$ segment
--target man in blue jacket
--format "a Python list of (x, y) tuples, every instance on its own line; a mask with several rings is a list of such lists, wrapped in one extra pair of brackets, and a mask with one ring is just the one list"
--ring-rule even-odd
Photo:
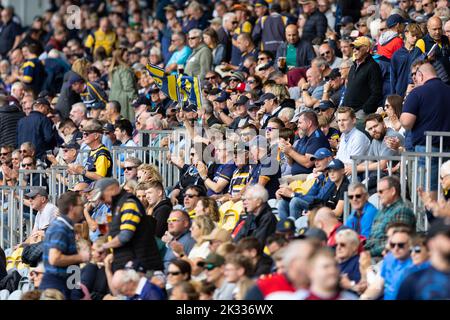
[(377, 212), (377, 208), (371, 204), (368, 200), (368, 193), (365, 186), (361, 183), (356, 183), (350, 185), (348, 189), (348, 196), (353, 210), (344, 225), (354, 230), (359, 234), (367, 238), (369, 237), (371, 230), (373, 221)]
[(31, 142), (36, 148), (36, 159), (42, 159), (47, 150), (52, 150), (56, 145), (56, 137), (57, 135), (52, 122), (46, 115), (50, 109), (50, 103), (44, 98), (38, 98), (33, 104), (33, 109), (28, 116), (19, 120), (17, 128), (17, 144), (20, 145), (25, 142)]

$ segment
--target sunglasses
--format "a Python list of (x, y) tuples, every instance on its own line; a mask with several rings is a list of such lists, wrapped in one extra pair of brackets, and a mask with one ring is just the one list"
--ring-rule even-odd
[(427, 7), (432, 5), (432, 3), (423, 3), (422, 5), (423, 7)]
[(213, 270), (214, 269), (218, 267), (213, 264), (207, 264), (204, 266), (204, 270), (205, 269), (209, 271)]
[(236, 21), (232, 21), (233, 26), (234, 24), (238, 24), (240, 22)]
[(422, 247), (420, 246), (413, 246), (415, 247), (411, 248), (411, 253), (417, 253), (415, 254), (421, 253), (422, 249)]
[(263, 60), (268, 60), (268, 58), (266, 57), (258, 57), (258, 61)]
[(170, 271), (166, 274), (170, 275), (177, 276), (181, 274), (182, 273), (178, 271), (176, 272), (170, 272)]
[(387, 30), (387, 28), (381, 28), (378, 30), (382, 32)]
[(271, 127), (266, 127), (266, 130), (269, 132), (271, 132), (277, 128)]
[(363, 46), (355, 46), (354, 45), (353, 50), (355, 50), (359, 51), (362, 47)]
[(392, 249), (396, 247), (398, 247), (400, 249), (404, 249), (406, 245), (406, 243), (405, 242), (401, 243), (397, 243), (391, 242), (389, 244)]
[(341, 243), (340, 242), (336, 243), (336, 246), (339, 247), (345, 248), (347, 246), (346, 243)]
[(359, 199), (362, 198), (363, 195), (361, 194), (356, 194), (354, 195), (348, 195), (348, 197), (351, 201), (352, 200), (355, 198), (355, 199)]
[(130, 171), (136, 168), (137, 167), (124, 167), (125, 172), (126, 171)]
[(89, 136), (91, 134), (95, 132), (92, 131), (83, 131), (82, 134), (84, 136)]
[(377, 191), (379, 194), (382, 194), (391, 188), (387, 188), (385, 189), (381, 189)]
[(34, 164), (30, 163), (25, 163), (27, 164), (23, 163), (23, 167), (30, 167)]
[(211, 76), (213, 77), (205, 77), (205, 80), (210, 81), (215, 79), (215, 76)]
[(185, 197), (187, 197), (191, 199), (199, 196), (197, 195), (189, 194), (185, 194)]
[(255, 80), (248, 80), (247, 83), (250, 84), (254, 84), (255, 82)]
[(11, 153), (7, 152), (5, 153), (0, 153), (0, 156), (6, 156)]
[(327, 51), (325, 52), (324, 52), (321, 54), (319, 54), (323, 57), (331, 53), (331, 51)]
[(191, 40), (194, 40), (200, 37), (196, 36), (194, 37), (190, 37), (187, 39)]

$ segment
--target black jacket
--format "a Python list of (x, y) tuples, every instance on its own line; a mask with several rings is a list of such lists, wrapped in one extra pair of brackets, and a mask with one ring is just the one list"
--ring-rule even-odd
[(309, 42), (316, 38), (320, 38), (321, 40), (325, 40), (325, 35), (328, 25), (327, 19), (324, 14), (317, 9), (313, 14), (309, 16), (303, 28), (302, 40)]
[(114, 258), (112, 267), (114, 272), (123, 268), (129, 261), (138, 260), (146, 271), (153, 270), (163, 270), (162, 260), (158, 250), (155, 238), (155, 226), (156, 222), (153, 217), (146, 215), (144, 207), (137, 197), (129, 193), (123, 191), (114, 198), (111, 210), (113, 217), (109, 227), (110, 230), (109, 235), (113, 238), (119, 234), (122, 214), (127, 214), (126, 211), (120, 213), (120, 209), (125, 202), (134, 201), (139, 208), (140, 216), (140, 221), (137, 226), (133, 236), (130, 241), (113, 250)]
[(156, 237), (161, 238), (168, 229), (168, 225), (167, 220), (173, 207), (171, 202), (169, 199), (165, 199), (156, 205), (153, 211), (152, 215), (156, 220), (156, 229), (155, 233)]
[(381, 69), (370, 54), (363, 63), (357, 68), (355, 62), (352, 66), (349, 72), (348, 81), (344, 98), (343, 105), (351, 107), (356, 111), (363, 109), (366, 114), (374, 113), (379, 105), (383, 97), (382, 90), (383, 83)]
[(41, 159), (47, 150), (53, 149), (56, 145), (56, 138), (57, 134), (55, 129), (51, 120), (42, 113), (35, 111), (31, 111), (29, 115), (19, 120), (17, 127), (17, 144), (20, 145), (25, 142), (32, 142), (36, 149), (36, 158)]
[(263, 275), (268, 274), (270, 274), (272, 270), (273, 262), (272, 258), (265, 254), (261, 254), (263, 255), (261, 256), (256, 264), (255, 269), (253, 276), (258, 278)]
[(277, 220), (275, 216), (272, 211), (272, 208), (267, 204), (265, 204), (258, 216), (250, 213), (247, 217), (244, 224), (235, 237), (234, 240), (236, 242), (245, 237), (255, 237), (264, 246), (266, 242), (267, 237), (271, 235), (275, 232), (276, 228)]
[(61, 90), (59, 99), (55, 109), (59, 111), (63, 120), (68, 119), (71, 109), (72, 105), (79, 102), (82, 102), (81, 95), (73, 91), (69, 85), (68, 78), (69, 80), (71, 75), (76, 73), (70, 70), (64, 76), (63, 84)]
[(5, 105), (0, 108), (0, 146), (7, 145), (12, 145), (17, 147), (17, 138), (16, 134), (18, 123), (21, 118), (25, 117), (25, 113), (22, 112), (17, 105), (13, 104), (11, 105)]
[[(315, 53), (313, 48), (310, 42), (300, 39), (295, 46), (296, 46), (296, 67), (303, 67), (311, 65), (311, 60), (315, 58)], [(276, 55), (276, 60), (277, 62), (279, 57), (286, 57), (287, 49), (288, 44), (285, 42), (278, 47)]]

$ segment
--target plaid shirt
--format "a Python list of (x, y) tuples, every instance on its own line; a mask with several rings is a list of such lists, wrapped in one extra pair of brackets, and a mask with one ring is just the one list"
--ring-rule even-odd
[(370, 251), (372, 256), (382, 256), (382, 251), (384, 250), (387, 238), (386, 233), (386, 227), (392, 223), (400, 222), (409, 225), (413, 228), (415, 228), (416, 219), (414, 213), (410, 208), (406, 207), (402, 199), (400, 199), (390, 205), (379, 210), (375, 217), (372, 227), (371, 233), (367, 241), (365, 248)]

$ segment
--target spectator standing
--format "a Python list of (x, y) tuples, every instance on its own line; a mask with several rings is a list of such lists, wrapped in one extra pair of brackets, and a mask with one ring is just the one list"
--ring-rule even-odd
[(100, 19), (99, 25), (99, 29), (89, 35), (88, 36), (85, 43), (85, 47), (89, 50), (92, 57), (96, 51), (101, 47), (104, 49), (107, 56), (110, 56), (115, 48), (117, 48), (118, 44), (118, 37), (116, 33), (112, 28), (108, 18), (104, 17), (105, 18)]
[(172, 54), (169, 60), (166, 65), (166, 72), (170, 73), (176, 71), (179, 65), (185, 66), (187, 59), (191, 53), (191, 49), (186, 45), (186, 37), (184, 33), (180, 32), (172, 33), (171, 40), (171, 45), (168, 50), (173, 53)]
[(276, 61), (279, 61), (280, 56), (286, 58), (286, 65), (288, 68), (293, 67), (304, 67), (310, 65), (311, 61), (315, 58), (314, 50), (311, 44), (307, 41), (299, 37), (298, 26), (291, 24), (286, 27), (285, 32), (286, 42), (283, 42), (278, 48), (276, 52)]
[(172, 210), (172, 204), (169, 199), (165, 198), (164, 188), (161, 182), (157, 181), (149, 182), (148, 188), (145, 193), (148, 204), (149, 210), (148, 208), (147, 213), (156, 219), (156, 231), (155, 233), (158, 238), (162, 237), (168, 229), (168, 223), (167, 221)]
[(26, 88), (30, 88), (35, 96), (37, 96), (41, 90), (42, 87), (45, 82), (46, 75), (45, 68), (42, 62), (38, 58), (40, 53), (38, 47), (32, 44), (30, 44), (23, 47), (23, 54), (26, 60), (21, 67), (23, 74), (21, 80), (25, 85)]
[(1, 11), (0, 38), (0, 55), (4, 60), (11, 49), (16, 48), (19, 43), (21, 38), (22, 30), (21, 25), (14, 21), (13, 16), (13, 8), (6, 8)]
[(193, 29), (189, 31), (188, 38), (188, 42), (189, 46), (192, 50), (192, 54), (188, 57), (185, 68), (185, 74), (189, 76), (199, 76), (201, 81), (203, 80), (207, 72), (211, 70), (212, 64), (212, 55), (211, 50), (203, 41), (203, 35), (201, 30), (197, 29)]
[(8, 145), (17, 146), (17, 135), (16, 135), (18, 123), (25, 115), (18, 104), (8, 104), (6, 96), (1, 95), (0, 98), (0, 146)]

